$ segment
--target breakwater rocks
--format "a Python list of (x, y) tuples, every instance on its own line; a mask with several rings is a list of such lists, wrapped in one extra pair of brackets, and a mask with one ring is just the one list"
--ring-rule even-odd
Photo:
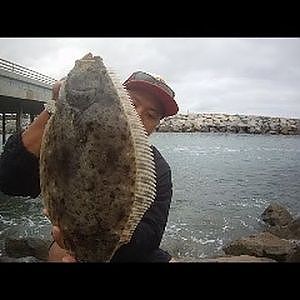
[(174, 116), (165, 118), (158, 127), (157, 132), (209, 132), (232, 133), (264, 134), (276, 134), (291, 135), (300, 134), (300, 119), (293, 119), (274, 117), (238, 115), (220, 114), (178, 114)]

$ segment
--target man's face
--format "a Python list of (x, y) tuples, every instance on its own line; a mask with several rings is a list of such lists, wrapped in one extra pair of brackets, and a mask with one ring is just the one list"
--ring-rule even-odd
[(160, 122), (160, 120), (163, 116), (163, 108), (154, 95), (142, 90), (128, 90), (134, 106), (141, 119), (145, 129), (149, 135), (154, 131), (156, 127)]

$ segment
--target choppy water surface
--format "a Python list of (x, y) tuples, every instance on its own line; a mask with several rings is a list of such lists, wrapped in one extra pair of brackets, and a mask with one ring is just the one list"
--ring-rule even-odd
[(260, 219), (261, 213), (272, 201), (276, 201), (286, 206), (293, 214), (300, 213), (300, 136), (292, 136), (237, 135), (192, 133), (188, 134), (177, 133), (156, 133), (152, 138), (153, 144), (157, 146), (169, 163), (173, 172), (174, 195), (169, 217), (169, 221), (162, 245), (174, 255), (198, 258), (222, 254), (222, 246), (232, 240), (261, 230), (263, 223)]

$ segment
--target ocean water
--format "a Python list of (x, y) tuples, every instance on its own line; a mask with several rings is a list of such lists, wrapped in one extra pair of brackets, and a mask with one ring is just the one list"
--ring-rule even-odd
[[(173, 186), (173, 195), (168, 222), (161, 246), (175, 257), (196, 259), (223, 254), (222, 247), (234, 239), (252, 234), (261, 231), (264, 225), (260, 217), (265, 208), (272, 202), (276, 201), (288, 208), (294, 216), (299, 215), (300, 211), (300, 136), (264, 135), (201, 133), (156, 133), (151, 136), (151, 141), (157, 147), (168, 162), (172, 170)], [(20, 237), (49, 237), (50, 226), (49, 222), (41, 213), (42, 207), (40, 198), (33, 199), (21, 197), (8, 197), (0, 192), (0, 255), (4, 255), (4, 241), (7, 236)]]
[(273, 201), (278, 202), (285, 206), (294, 214), (300, 213), (300, 136), (294, 136), (200, 133), (156, 133), (152, 138), (153, 144), (157, 146), (171, 166), (173, 179), (174, 193), (167, 227), (161, 246), (177, 257), (200, 258), (216, 255), (224, 255), (222, 247), (233, 240), (262, 230), (264, 224), (260, 217), (265, 208)]

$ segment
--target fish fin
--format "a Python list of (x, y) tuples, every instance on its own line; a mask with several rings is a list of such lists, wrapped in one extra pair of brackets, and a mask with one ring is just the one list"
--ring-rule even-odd
[(156, 173), (153, 152), (151, 147), (144, 127), (141, 120), (132, 103), (129, 94), (123, 85), (122, 85), (114, 72), (108, 71), (109, 74), (115, 87), (118, 92), (124, 110), (128, 118), (135, 147), (136, 166), (137, 172), (136, 174), (135, 197), (131, 213), (120, 238), (120, 243), (128, 243), (134, 231), (147, 209), (150, 207), (154, 200), (156, 195)]

